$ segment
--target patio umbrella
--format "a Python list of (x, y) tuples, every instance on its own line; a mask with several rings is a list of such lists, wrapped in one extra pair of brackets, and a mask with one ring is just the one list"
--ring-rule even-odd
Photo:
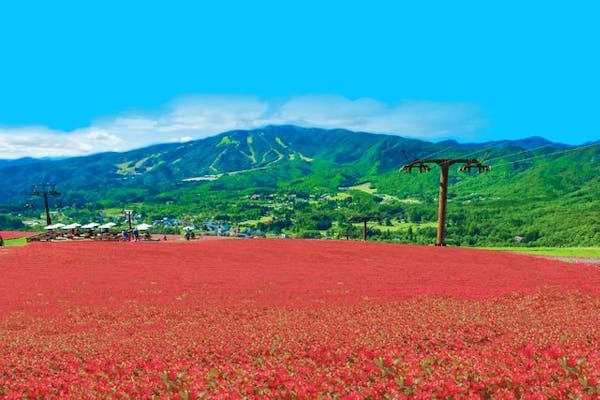
[(136, 226), (135, 228), (140, 231), (147, 230), (151, 227), (152, 227), (152, 225), (143, 223)]
[(65, 225), (61, 223), (56, 223), (58, 224), (49, 225), (44, 228), (44, 229), (48, 230), (52, 229), (56, 229), (64, 227)]
[(97, 223), (92, 222), (81, 226), (82, 229), (91, 229), (95, 228), (99, 226), (99, 224)]
[(62, 229), (69, 230), (77, 228), (81, 226), (82, 225), (77, 223), (73, 223), (71, 224), (62, 226)]

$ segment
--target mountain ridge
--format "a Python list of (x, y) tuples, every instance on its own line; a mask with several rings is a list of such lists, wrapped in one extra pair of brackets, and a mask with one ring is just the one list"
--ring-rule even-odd
[(445, 139), (435, 142), (388, 133), (374, 133), (362, 131), (354, 131), (342, 128), (330, 128), (326, 129), (318, 128), (309, 128), (292, 125), (267, 125), (263, 127), (255, 129), (239, 129), (226, 131), (204, 138), (196, 139), (181, 143), (177, 142), (156, 143), (150, 145), (118, 152), (110, 151), (106, 151), (81, 155), (71, 156), (41, 157), (26, 156), (15, 159), (5, 158), (0, 158), (0, 168), (10, 166), (30, 164), (35, 162), (56, 161), (72, 158), (78, 158), (115, 153), (120, 154), (133, 152), (151, 148), (168, 146), (175, 147), (185, 144), (200, 142), (210, 138), (223, 136), (238, 132), (252, 132), (264, 130), (265, 131), (287, 129), (293, 129), (312, 130), (316, 131), (349, 133), (363, 135), (374, 135), (388, 137), (397, 137), (410, 140), (415, 140), (428, 143), (440, 145), (450, 145), (460, 147), (487, 147), (497, 145), (503, 145), (521, 147), (525, 149), (530, 149), (542, 145), (546, 145), (550, 147), (575, 147), (598, 143), (599, 141), (593, 141), (584, 143), (580, 145), (573, 145), (552, 141), (540, 136), (531, 136), (518, 139), (505, 139), (480, 142), (459, 141), (455, 139)]
[[(55, 208), (68, 215), (97, 219), (118, 209), (134, 207), (145, 211), (151, 221), (161, 215), (213, 218), (226, 215), (229, 221), (237, 221), (285, 218), (280, 229), (306, 229), (322, 218), (343, 227), (345, 215), (370, 212), (400, 221), (426, 222), (435, 220), (438, 173), (404, 175), (398, 169), (409, 160), (432, 156), (436, 158), (477, 158), (493, 167), (491, 171), (477, 176), (451, 171), (449, 193), (449, 233), (457, 226), (456, 241), (475, 234), (474, 243), (506, 243), (515, 235), (523, 236), (532, 231), (528, 239), (530, 243), (547, 244), (580, 242), (588, 243), (600, 238), (596, 223), (600, 194), (600, 146), (570, 147), (534, 137), (530, 140), (463, 145), (448, 141), (435, 143), (395, 136), (335, 129), (303, 128), (286, 125), (250, 130), (234, 130), (196, 141), (160, 144), (121, 153), (104, 153), (58, 160), (48, 160), (0, 168), (0, 178), (4, 184), (0, 198), (0, 210), (15, 219), (35, 216), (35, 207), (23, 209), (23, 204), (34, 204), (36, 199), (26, 195), (34, 184), (54, 182), (62, 195), (52, 201)], [(278, 209), (287, 207), (285, 198), (313, 198), (310, 208), (303, 205), (281, 216)], [(254, 193), (277, 199), (277, 207), (247, 201)], [(423, 238), (431, 233), (423, 229)]]

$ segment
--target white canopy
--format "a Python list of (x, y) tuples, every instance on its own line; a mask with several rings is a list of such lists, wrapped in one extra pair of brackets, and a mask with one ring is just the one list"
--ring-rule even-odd
[(93, 223), (89, 223), (81, 226), (81, 228), (85, 229), (89, 229), (94, 228), (99, 226), (99, 224), (97, 223), (91, 222)]
[(64, 227), (65, 225), (61, 223), (56, 223), (58, 224), (49, 225), (44, 228), (47, 230), (54, 229), (58, 229)]
[(141, 223), (143, 224), (140, 224), (135, 227), (136, 229), (141, 231), (144, 230), (148, 230), (148, 229), (153, 226), (149, 224)]
[(110, 222), (104, 224), (99, 226), (98, 228), (102, 229), (106, 229), (116, 226), (116, 223)]
[(62, 229), (68, 230), (77, 228), (81, 226), (82, 225), (77, 223), (73, 223), (71, 224), (62, 226)]

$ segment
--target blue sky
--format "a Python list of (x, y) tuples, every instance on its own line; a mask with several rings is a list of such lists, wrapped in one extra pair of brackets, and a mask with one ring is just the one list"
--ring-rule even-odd
[(107, 150), (121, 150), (151, 143), (204, 137), (231, 128), (254, 128), (271, 122), (368, 130), (434, 140), (451, 137), (470, 142), (539, 135), (555, 141), (577, 144), (600, 139), (600, 120), (598, 113), (600, 85), (597, 44), (600, 34), (596, 2), (495, 2), (307, 1), (131, 2), (3, 2), (0, 11), (0, 158), (83, 154)]

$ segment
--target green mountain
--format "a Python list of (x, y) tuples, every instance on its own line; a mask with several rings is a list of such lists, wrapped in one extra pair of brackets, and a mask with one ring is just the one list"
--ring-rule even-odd
[(1, 203), (23, 202), (23, 196), (34, 183), (53, 182), (62, 188), (68, 198), (81, 196), (91, 199), (98, 199), (115, 190), (134, 189), (143, 194), (153, 194), (183, 187), (189, 188), (194, 186), (189, 182), (211, 182), (212, 187), (226, 186), (237, 181), (252, 182), (252, 186), (270, 186), (274, 183), (283, 183), (314, 174), (329, 175), (327, 169), (344, 169), (345, 174), (350, 175), (344, 184), (352, 184), (369, 169), (376, 167), (376, 172), (396, 168), (403, 160), (401, 149), (411, 152), (434, 150), (440, 147), (434, 144), (391, 136), (356, 133), (340, 130), (307, 129), (290, 126), (281, 126), (252, 131), (234, 131), (200, 140), (179, 144), (162, 144), (122, 153), (103, 153), (90, 156), (70, 158), (61, 160), (33, 162), (29, 160), (24, 164), (0, 166), (0, 175), (5, 187)]
[(512, 244), (519, 235), (527, 245), (598, 245), (600, 241), (600, 145), (571, 147), (537, 138), (476, 144), (462, 144), (451, 141), (433, 143), (394, 136), (290, 126), (270, 126), (252, 131), (239, 130), (192, 142), (163, 144), (121, 153), (103, 153), (84, 157), (16, 163), (0, 162), (0, 178), (3, 182), (0, 225), (11, 226), (40, 215), (40, 200), (27, 195), (35, 183), (54, 182), (61, 195), (50, 200), (57, 218), (84, 220), (118, 218), (119, 209), (134, 208), (139, 218), (158, 223), (162, 220), (200, 221), (215, 220), (269, 232), (303, 236), (333, 236), (356, 235), (356, 227), (349, 222), (350, 217), (362, 214), (378, 217), (371, 225), (371, 238), (430, 243), (437, 210), (438, 172), (405, 174), (397, 170), (408, 161), (422, 157), (445, 158), (476, 158), (492, 166), (492, 171), (480, 175), (461, 173), (455, 167), (450, 174), (448, 217), (448, 241), (457, 244)]

